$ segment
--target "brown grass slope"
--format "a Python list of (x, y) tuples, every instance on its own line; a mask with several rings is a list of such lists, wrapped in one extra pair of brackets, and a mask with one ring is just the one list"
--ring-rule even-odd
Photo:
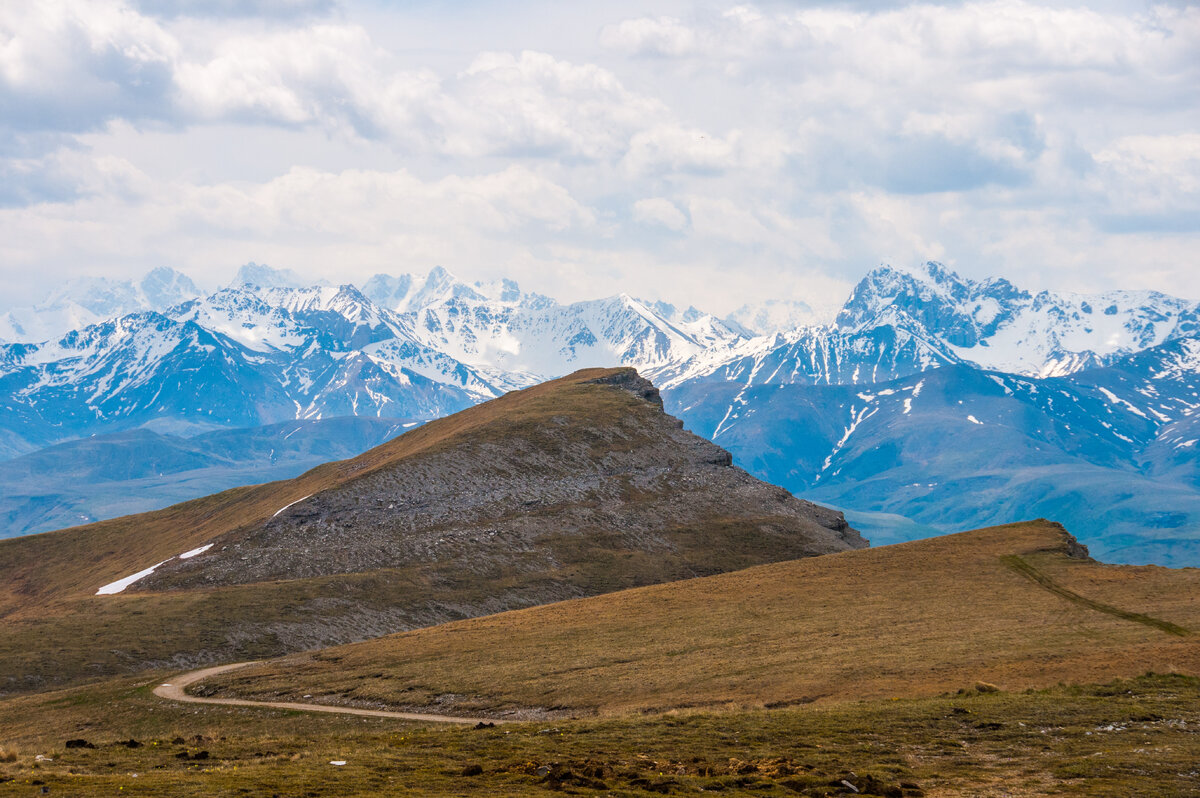
[(912, 798), (1059, 796), (1166, 798), (1195, 796), (1200, 758), (1200, 680), (1176, 675), (1146, 676), (1099, 686), (1057, 687), (1031, 693), (976, 693), (899, 701), (883, 700), (740, 712), (688, 713), (516, 724), (479, 729), (258, 709), (165, 703), (150, 692), (150, 674), (0, 700), (0, 796), (36, 796), (43, 786), (54, 796), (349, 796), (543, 796), (563, 794), (626, 798), (705, 793), (771, 796), (867, 795)]
[(704, 706), (765, 706), (937, 694), (987, 681), (1011, 689), (1126, 677), (1150, 671), (1200, 674), (1200, 570), (1104, 565), (1080, 556), (1078, 545), (1058, 524), (1035, 521), (869, 550), (846, 552), (454, 623), (261, 664), (224, 676), (198, 689), (263, 699), (309, 695), (326, 702), (495, 713), (605, 714)]
[[(351, 460), (327, 464), (292, 480), (233, 490), (159, 511), (0, 543), (0, 691), (33, 689), (109, 673), (274, 655), (518, 607), (866, 545), (837, 513), (810, 505), (729, 466), (728, 453), (688, 433), (663, 411), (652, 386), (629, 369), (589, 370), (504, 397), (423, 426)], [(186, 561), (172, 559), (154, 575), (117, 596), (94, 596), (96, 588), (205, 543), (214, 543), (210, 552)]]

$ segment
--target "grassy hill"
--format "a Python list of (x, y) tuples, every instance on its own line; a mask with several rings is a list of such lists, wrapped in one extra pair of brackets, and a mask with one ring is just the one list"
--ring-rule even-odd
[(702, 707), (770, 707), (879, 698), (929, 696), (986, 682), (1011, 690), (1074, 682), (1096, 682), (1154, 671), (1200, 674), (1200, 570), (1104, 565), (1090, 560), (1060, 525), (1038, 520), (870, 550), (850, 551), (469, 620), (264, 663), (218, 677), (198, 690), (269, 699), (310, 695), (317, 701), (543, 717), (603, 715)]
[(847, 552), (473, 619), (253, 666), (199, 688), (269, 698), (308, 695), (327, 702), (509, 711), (521, 707), (536, 720), (491, 728), (435, 727), (388, 719), (166, 702), (150, 691), (171, 674), (163, 671), (0, 700), (0, 795), (31, 795), (41, 786), (66, 795), (545, 795), (549, 793), (637, 796), (707, 792), (777, 796), (1089, 796), (1171, 798), (1196, 794), (1200, 703), (1196, 637), (1200, 571), (1106, 566), (1089, 560), (1057, 524), (1031, 522), (873, 550)]
[[(663, 411), (656, 389), (629, 368), (585, 371), (492, 401), (422, 426), (352, 459), (320, 466), (292, 480), (237, 489), (145, 514), (0, 543), (0, 691), (28, 690), (121, 672), (277, 655), (482, 614), (866, 545), (838, 514), (802, 501), (731, 466), (729, 453), (689, 433)], [(97, 588), (159, 563), (160, 570), (117, 595), (96, 596)], [(206, 543), (212, 550), (186, 560), (176, 556)]]

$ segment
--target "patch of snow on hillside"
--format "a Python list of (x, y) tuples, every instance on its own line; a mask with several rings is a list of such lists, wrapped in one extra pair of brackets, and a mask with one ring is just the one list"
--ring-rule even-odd
[(1107, 389), (1098, 386), (1098, 390), (1103, 393), (1110, 403), (1123, 406), (1135, 414), (1144, 418), (1149, 418), (1142, 411), (1127, 401), (1117, 396)]
[(188, 551), (178, 555), (180, 560), (189, 559), (199, 555), (211, 549), (214, 544), (210, 543)]
[(851, 407), (852, 419), (850, 425), (846, 428), (842, 437), (837, 443), (825, 460), (822, 468), (822, 472), (826, 471), (832, 463), (833, 458), (837, 455), (863, 421), (867, 420), (878, 412), (878, 408), (870, 408), (870, 413), (866, 407), (856, 413), (854, 408)]
[(272, 517), (273, 518), (277, 517), (283, 512), (294, 505), (304, 501), (312, 496), (314, 494), (310, 494), (306, 496), (292, 502), (286, 505), (275, 512)]
[(114, 595), (122, 592), (130, 585), (151, 574), (159, 567), (174, 558), (169, 558), (150, 567), (108, 584), (101, 587), (97, 590), (96, 595)]

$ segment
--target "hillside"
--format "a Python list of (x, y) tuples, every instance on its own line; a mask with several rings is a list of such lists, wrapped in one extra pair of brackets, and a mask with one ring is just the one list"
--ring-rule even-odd
[[(324, 465), (291, 480), (235, 490), (143, 515), (0, 542), (0, 626), (0, 690), (29, 689), (107, 673), (263, 656), (354, 640), (497, 611), (867, 545), (839, 514), (802, 501), (731, 466), (729, 453), (682, 430), (680, 422), (664, 413), (656, 390), (631, 369), (590, 370), (518, 392), (424, 425), (350, 460)], [(96, 595), (99, 589), (157, 566), (158, 570), (113, 595)]]
[(480, 618), (251, 666), (210, 680), (196, 691), (268, 699), (306, 696), (317, 702), (538, 716), (658, 712), (683, 707), (783, 706), (877, 698), (929, 696), (989, 682), (1011, 691), (1070, 682), (1097, 682), (1154, 671), (1200, 674), (1200, 570), (1102, 565), (1092, 560), (1058, 524), (1037, 521), (880, 548), (829, 555)]

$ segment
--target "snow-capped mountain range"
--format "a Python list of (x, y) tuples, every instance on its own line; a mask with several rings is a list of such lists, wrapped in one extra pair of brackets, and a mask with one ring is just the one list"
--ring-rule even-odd
[(41, 342), (62, 336), (69, 332), (139, 311), (163, 309), (180, 302), (199, 296), (201, 292), (187, 276), (175, 270), (163, 267), (150, 272), (138, 281), (121, 281), (100, 277), (82, 277), (71, 280), (51, 293), (44, 301), (33, 307), (15, 308), (0, 315), (0, 342)]
[[(1149, 473), (1160, 466), (1191, 485), (1196, 440), (1200, 438), (1200, 304), (1152, 292), (1113, 292), (1092, 296), (1025, 291), (1002, 279), (971, 281), (934, 262), (910, 270), (882, 266), (866, 274), (829, 324), (792, 324), (817, 318), (819, 302), (776, 300), (722, 317), (620, 294), (566, 305), (507, 281), (468, 284), (438, 267), (424, 275), (377, 275), (362, 286), (306, 285), (288, 271), (247, 263), (228, 287), (203, 295), (184, 275), (160, 268), (136, 283), (95, 280), (69, 284), (36, 308), (8, 312), (2, 319), (0, 361), (0, 457), (15, 457), (58, 442), (140, 428), (176, 435), (348, 416), (426, 420), (585, 366), (632, 365), (656, 382), (687, 425), (729, 447), (755, 473), (796, 490), (843, 502), (833, 485), (854, 485), (861, 510), (905, 514), (885, 497), (865, 498), (866, 471), (885, 468), (873, 451), (903, 444), (903, 429), (923, 427), (931, 370), (963, 387), (962, 401), (983, 403), (962, 415), (968, 431), (994, 423), (993, 399), (1010, 428), (1083, 411), (1071, 426), (1087, 433), (1037, 441), (1030, 452), (1055, 449), (1096, 467)], [(817, 414), (804, 422), (821, 434), (783, 435), (805, 407)]]
[[(1065, 376), (1200, 333), (1200, 304), (1150, 292), (1116, 292), (1095, 296), (1026, 292), (1001, 279), (972, 282), (933, 262), (909, 271), (880, 266), (860, 281), (831, 324), (801, 326), (760, 336), (739, 321), (622, 295), (564, 305), (509, 281), (467, 284), (439, 267), (424, 275), (376, 276), (362, 286), (303, 285), (294, 274), (250, 262), (228, 287), (202, 297), (185, 275), (158, 268), (136, 284), (90, 279), (67, 285), (31, 313), (44, 329), (81, 313), (112, 316), (46, 340), (0, 345), (0, 393), (7, 411), (0, 429), (0, 451), (16, 454), (69, 438), (150, 424), (163, 431), (233, 427), (344, 415), (429, 418), (586, 366), (632, 365), (668, 391), (695, 383), (728, 383), (740, 386), (875, 384), (954, 364), (1027, 377)], [(711, 435), (718, 436), (740, 413), (735, 401)], [(738, 318), (752, 320), (756, 314), (743, 307)]]

